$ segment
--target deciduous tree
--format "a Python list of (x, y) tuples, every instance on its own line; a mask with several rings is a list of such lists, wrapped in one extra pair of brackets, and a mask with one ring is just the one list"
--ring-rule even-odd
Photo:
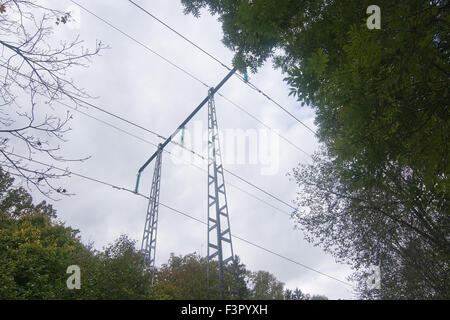
[[(186, 12), (199, 17), (202, 8), (219, 17), (224, 33), (223, 43), (235, 52), (234, 64), (243, 71), (248, 68), (254, 71), (270, 58), (284, 73), (292, 95), (316, 110), (317, 135), (326, 151), (317, 155), (312, 166), (301, 166), (293, 173), (302, 191), (299, 195), (297, 220), (311, 241), (321, 245), (340, 259), (351, 263), (358, 271), (356, 276), (364, 297), (415, 298), (443, 298), (449, 295), (448, 275), (450, 246), (449, 189), (449, 97), (450, 77), (449, 40), (450, 4), (445, 0), (423, 1), (399, 1), (381, 0), (376, 3), (381, 8), (381, 26), (380, 30), (367, 28), (367, 8), (373, 2), (348, 0), (338, 1), (319, 0), (309, 1), (269, 0), (238, 1), (232, 0), (182, 0)], [(372, 291), (365, 287), (368, 265), (382, 263), (382, 282), (383, 292)]]
[(67, 194), (67, 191), (56, 184), (55, 179), (66, 174), (48, 168), (43, 169), (22, 158), (16, 157), (12, 152), (19, 152), (31, 159), (44, 156), (52, 160), (65, 161), (59, 151), (64, 140), (64, 135), (69, 129), (68, 125), (71, 115), (67, 112), (61, 112), (61, 107), (53, 102), (64, 100), (76, 106), (80, 104), (80, 98), (89, 98), (87, 92), (76, 84), (67, 74), (74, 67), (86, 67), (89, 60), (105, 47), (100, 41), (95, 44), (92, 51), (84, 47), (83, 41), (78, 38), (68, 41), (55, 33), (54, 28), (63, 28), (72, 21), (70, 13), (44, 6), (39, 0), (6, 0), (0, 2), (0, 45), (1, 49), (0, 60), (0, 150), (2, 167), (13, 175), (21, 178), (25, 184), (36, 188), (48, 197), (53, 193)]

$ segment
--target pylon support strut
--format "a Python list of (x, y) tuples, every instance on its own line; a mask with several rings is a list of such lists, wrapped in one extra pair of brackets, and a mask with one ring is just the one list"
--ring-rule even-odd
[[(161, 175), (162, 153), (161, 143), (158, 147), (157, 155), (149, 199), (146, 218), (142, 242), (141, 247), (141, 252), (143, 252), (146, 260), (147, 265), (150, 269), (155, 267), (156, 246), (159, 202)], [(153, 283), (153, 277), (152, 279), (152, 285)]]
[[(224, 272), (227, 268), (229, 263), (232, 263), (234, 258), (226, 192), (219, 136), (213, 90), (211, 88), (208, 95), (208, 177), (207, 181), (208, 195), (207, 243), (207, 264), (208, 294), (212, 291), (218, 290), (221, 298), (223, 300), (224, 280)], [(211, 284), (210, 266), (212, 260), (217, 258), (218, 262), (218, 268), (217, 283)]]
[[(209, 94), (191, 113), (177, 128), (161, 145), (161, 148), (164, 149), (167, 145), (178, 133), (183, 128), (187, 125), (187, 124), (195, 115), (209, 100)], [(144, 164), (138, 171), (137, 179), (135, 188), (135, 192), (138, 193), (139, 183), (141, 174), (148, 165), (156, 158), (158, 151), (156, 151)], [(226, 82), (235, 72), (237, 68), (233, 68), (222, 80), (215, 88), (212, 88), (212, 93), (215, 94)]]

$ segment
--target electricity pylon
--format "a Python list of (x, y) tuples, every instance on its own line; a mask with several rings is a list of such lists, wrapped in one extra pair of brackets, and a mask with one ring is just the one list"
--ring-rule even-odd
[[(154, 173), (151, 188), (144, 230), (142, 242), (140, 251), (144, 253), (148, 268), (149, 267), (154, 269), (155, 265), (156, 244), (159, 203), (160, 188), (161, 174), (162, 152), (161, 143), (158, 147), (158, 151), (156, 159)], [(152, 278), (152, 285), (153, 283), (153, 276)]]
[[(222, 300), (223, 298), (223, 289), (224, 271), (228, 269), (230, 261), (232, 264), (234, 257), (229, 218), (226, 192), (219, 138), (213, 89), (210, 89), (208, 95), (208, 182), (207, 186), (208, 190), (208, 203), (207, 240), (208, 244), (207, 249), (207, 264), (208, 294), (212, 291), (218, 290)], [(218, 258), (218, 277), (216, 285), (211, 285), (210, 280), (210, 266), (212, 259)]]
[[(211, 195), (214, 199), (212, 204), (208, 206), (208, 265), (207, 270), (209, 273), (209, 264), (210, 260), (218, 256), (219, 260), (219, 280), (216, 286), (220, 291), (221, 299), (223, 296), (223, 272), (227, 263), (233, 260), (233, 252), (231, 244), (231, 235), (229, 226), (228, 213), (223, 175), (223, 170), (217, 131), (217, 123), (213, 96), (228, 80), (235, 72), (237, 68), (233, 68), (222, 80), (216, 87), (209, 90), (208, 95), (189, 115), (178, 127), (173, 134), (168, 137), (163, 143), (159, 144), (157, 151), (142, 165), (138, 172), (135, 189), (135, 193), (138, 193), (141, 174), (150, 163), (156, 158), (155, 168), (150, 195), (142, 243), (141, 250), (145, 255), (148, 267), (155, 268), (155, 261), (156, 243), (160, 188), (161, 172), (161, 159), (163, 150), (168, 144), (176, 136), (178, 132), (184, 129), (186, 125), (207, 102), (209, 109), (208, 114), (211, 131), (211, 150), (210, 159), (215, 159), (208, 166), (208, 171), (212, 165), (212, 181), (210, 185), (210, 174), (208, 172), (208, 189), (214, 184)], [(210, 233), (216, 232), (216, 240), (210, 240)], [(225, 251), (225, 255), (222, 245), (222, 241), (229, 243)], [(209, 209), (215, 203), (216, 205), (215, 209), (216, 215)], [(210, 254), (210, 248), (217, 251)], [(222, 230), (222, 225), (228, 226)], [(208, 191), (208, 202), (210, 201), (209, 195)], [(226, 217), (226, 221), (220, 221)]]

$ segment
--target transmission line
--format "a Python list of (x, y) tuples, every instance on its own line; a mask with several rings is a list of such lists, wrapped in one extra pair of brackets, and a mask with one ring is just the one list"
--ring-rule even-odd
[[(72, 2), (104, 22), (113, 28), (139, 44), (159, 57), (205, 86), (209, 87), (208, 85), (190, 73), (179, 67), (150, 48), (122, 31), (103, 19), (91, 12), (74, 1), (72, 0)], [(13, 155), (17, 157), (59, 170), (94, 182), (110, 186), (116, 189), (129, 192), (136, 194), (133, 190), (121, 187), (96, 179), (73, 172), (55, 167), (35, 160), (30, 159), (11, 153)], [(338, 279), (311, 268), (267, 249), (242, 238), (233, 235), (233, 237), (273, 254), (308, 269), (348, 285), (352, 285)], [(285, 202), (250, 183), (244, 179), (232, 173), (231, 174), (254, 187), (283, 203), (289, 206), (295, 210), (296, 209)], [(184, 215), (198, 221), (202, 221), (187, 214), (163, 204), (161, 205), (173, 211)], [(132, 122), (117, 116), (103, 109), (102, 111), (122, 120), (134, 125)], [(148, 129), (138, 126), (138, 127), (154, 134), (161, 138), (162, 136), (148, 130)], [(83, 101), (84, 103), (100, 110), (92, 104)], [(287, 112), (298, 121), (304, 125), (301, 121), (284, 109)], [(139, 193), (138, 195), (148, 199), (148, 197)], [(116, 129), (122, 130), (121, 129), (116, 127)], [(260, 90), (255, 87), (262, 94)], [(207, 223), (203, 222), (201, 223), (205, 224)], [(266, 97), (270, 99), (267, 95)], [(133, 135), (137, 138), (139, 137)]]
[[(231, 68), (217, 58), (183, 35), (144, 8), (131, 0), (127, 0), (132, 4), (168, 29), (170, 30), (183, 39), (195, 47), (215, 61), (219, 63), (220, 65), (228, 70), (231, 70)], [(267, 94), (249, 81), (244, 79), (239, 74), (235, 74), (239, 79), (246, 84), (252, 89), (263, 95), (266, 98), (273, 103), (298, 122), (315, 135), (317, 133), (294, 115), (279, 103), (272, 98)]]
[(253, 115), (237, 104), (229, 99), (225, 96), (219, 92), (218, 95), (244, 113), (248, 116), (252, 118), (263, 126), (267, 128), (269, 130), (273, 132), (277, 135), (282, 139), (295, 148), (309, 157), (312, 158), (312, 156), (303, 149), (299, 147), (288, 139), (272, 128)]
[(128, 38), (146, 49), (174, 67), (187, 75), (209, 89), (210, 87), (204, 82), (195, 76), (191, 73), (182, 68), (170, 60), (166, 58), (143, 43), (127, 33), (116, 27), (112, 24), (106, 20), (102, 18), (93, 12), (89, 10), (80, 4), (73, 0), (70, 0), (71, 2), (87, 12), (101, 21), (117, 31)]
[[(69, 0), (74, 4), (78, 6), (107, 25), (141, 46), (150, 52), (156, 55), (177, 69), (181, 71), (187, 75), (191, 78), (198, 82), (208, 89), (211, 87), (203, 81), (170, 60), (161, 55), (151, 48), (127, 33), (113, 25), (113, 24), (102, 18), (96, 14), (75, 1), (73, 0)], [(239, 105), (223, 95), (224, 94), (218, 94), (222, 97), (228, 102), (255, 120), (271, 130), (272, 132), (277, 132), (271, 128), (256, 117), (252, 115)], [(280, 134), (276, 133), (278, 135), (283, 139), (300, 151), (308, 155), (308, 153)], [(247, 84), (251, 87), (255, 88), (255, 90), (259, 90), (253, 84)], [(298, 119), (292, 114), (290, 115), (295, 118), (302, 123), (305, 127), (306, 125)], [(223, 64), (228, 70), (232, 69)], [(206, 50), (200, 49), (201, 50), (206, 53)], [(210, 57), (214, 57), (213, 56), (207, 53)], [(290, 111), (285, 110), (286, 113)], [(196, 47), (201, 48), (199, 47), (194, 44)], [(218, 59), (212, 58), (218, 61)], [(240, 77), (237, 73), (236, 75)], [(281, 109), (283, 107), (280, 105)], [(271, 99), (270, 97), (267, 98)]]
[[(124, 118), (95, 105), (80, 98), (75, 96), (71, 96), (71, 98), (79, 103), (87, 105), (127, 123), (154, 135), (163, 140), (167, 138), (155, 132)], [(259, 187), (229, 170), (224, 167), (224, 171), (264, 193), (268, 195), (279, 202), (295, 210), (296, 208), (265, 190)], [(208, 159), (195, 151), (188, 148), (172, 140), (170, 142), (190, 152), (205, 161), (209, 160)], [(18, 74), (27, 78), (31, 81), (41, 83), (41, 81), (30, 78), (22, 73), (15, 71)], [(55, 101), (66, 106), (68, 106), (59, 101)]]
[(138, 8), (157, 21), (164, 26), (179, 36), (189, 43), (194, 46), (205, 54), (209, 56), (209, 57), (217, 62), (229, 71), (233, 70), (232, 69), (215, 57), (209, 53), (189, 39), (165, 23), (147, 10), (131, 0), (128, 1)]
[[(112, 124), (82, 111), (69, 105), (59, 101), (56, 101), (60, 104), (75, 111), (84, 115), (85, 116), (95, 120), (118, 131), (135, 138), (143, 142), (158, 148), (157, 144), (143, 138), (127, 131)], [(274, 206), (268, 202), (237, 186), (233, 184), (228, 182), (227, 184), (243, 193), (244, 193), (253, 198), (280, 212), (290, 217), (291, 217), (291, 214), (279, 208)], [(190, 165), (199, 170), (207, 174), (207, 170), (193, 163), (187, 161), (175, 155), (170, 151), (165, 149), (162, 151), (183, 161), (186, 165)], [(185, 148), (183, 149), (189, 150), (174, 141), (173, 143), (180, 147)]]
[[(148, 200), (150, 198), (143, 194), (134, 192), (133, 190), (110, 183), (105, 181), (64, 169), (51, 165), (13, 153), (4, 151), (7, 153), (18, 158), (32, 162), (57, 170), (94, 182), (111, 187), (117, 190), (121, 191), (125, 191), (144, 198)], [(313, 268), (294, 260), (274, 251), (246, 239), (242, 237), (232, 234), (232, 237), (271, 254), (302, 267), (306, 269), (331, 279), (337, 281), (342, 284), (353, 287), (353, 285), (347, 282)], [(206, 225), (207, 223), (202, 220), (195, 217), (185, 212), (176, 209), (166, 204), (160, 203), (160, 205), (180, 215), (184, 216), (201, 224)]]
[[(274, 199), (283, 204), (289, 207), (294, 210), (297, 209), (285, 201), (276, 196), (269, 192), (257, 186), (253, 183), (242, 177), (234, 173), (228, 169), (224, 168), (224, 171), (238, 179), (255, 188)], [(207, 162), (208, 158), (204, 156), (191, 149), (188, 148), (180, 144), (175, 141), (169, 141), (172, 143), (182, 148), (195, 155), (201, 159)], [(154, 135), (163, 140), (167, 140), (164, 136), (160, 135), (153, 131), (147, 129), (128, 120), (126, 120), (127, 123), (144, 130)], [(102, 111), (105, 109), (96, 106), (83, 100), (77, 98), (77, 100), (95, 108)], [(119, 119), (124, 120), (124, 118), (118, 116), (114, 116)], [(108, 112), (108, 114), (113, 115), (112, 113)]]

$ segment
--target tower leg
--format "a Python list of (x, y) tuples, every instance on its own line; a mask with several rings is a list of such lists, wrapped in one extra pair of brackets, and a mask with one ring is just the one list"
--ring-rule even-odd
[[(208, 195), (207, 246), (207, 266), (208, 294), (212, 291), (218, 290), (221, 298), (223, 300), (224, 284), (224, 271), (228, 268), (234, 257), (231, 234), (223, 169), (218, 130), (214, 98), (210, 89), (208, 103)], [(211, 261), (217, 258), (218, 262), (218, 274), (216, 279), (210, 276), (211, 267)]]
[[(158, 152), (155, 164), (155, 168), (152, 183), (149, 200), (143, 236), (141, 247), (141, 251), (145, 255), (147, 266), (152, 269), (155, 267), (156, 242), (157, 236), (157, 229), (159, 206), (160, 185), (161, 177), (162, 149), (160, 144), (158, 148)], [(153, 286), (153, 276), (151, 282)]]

